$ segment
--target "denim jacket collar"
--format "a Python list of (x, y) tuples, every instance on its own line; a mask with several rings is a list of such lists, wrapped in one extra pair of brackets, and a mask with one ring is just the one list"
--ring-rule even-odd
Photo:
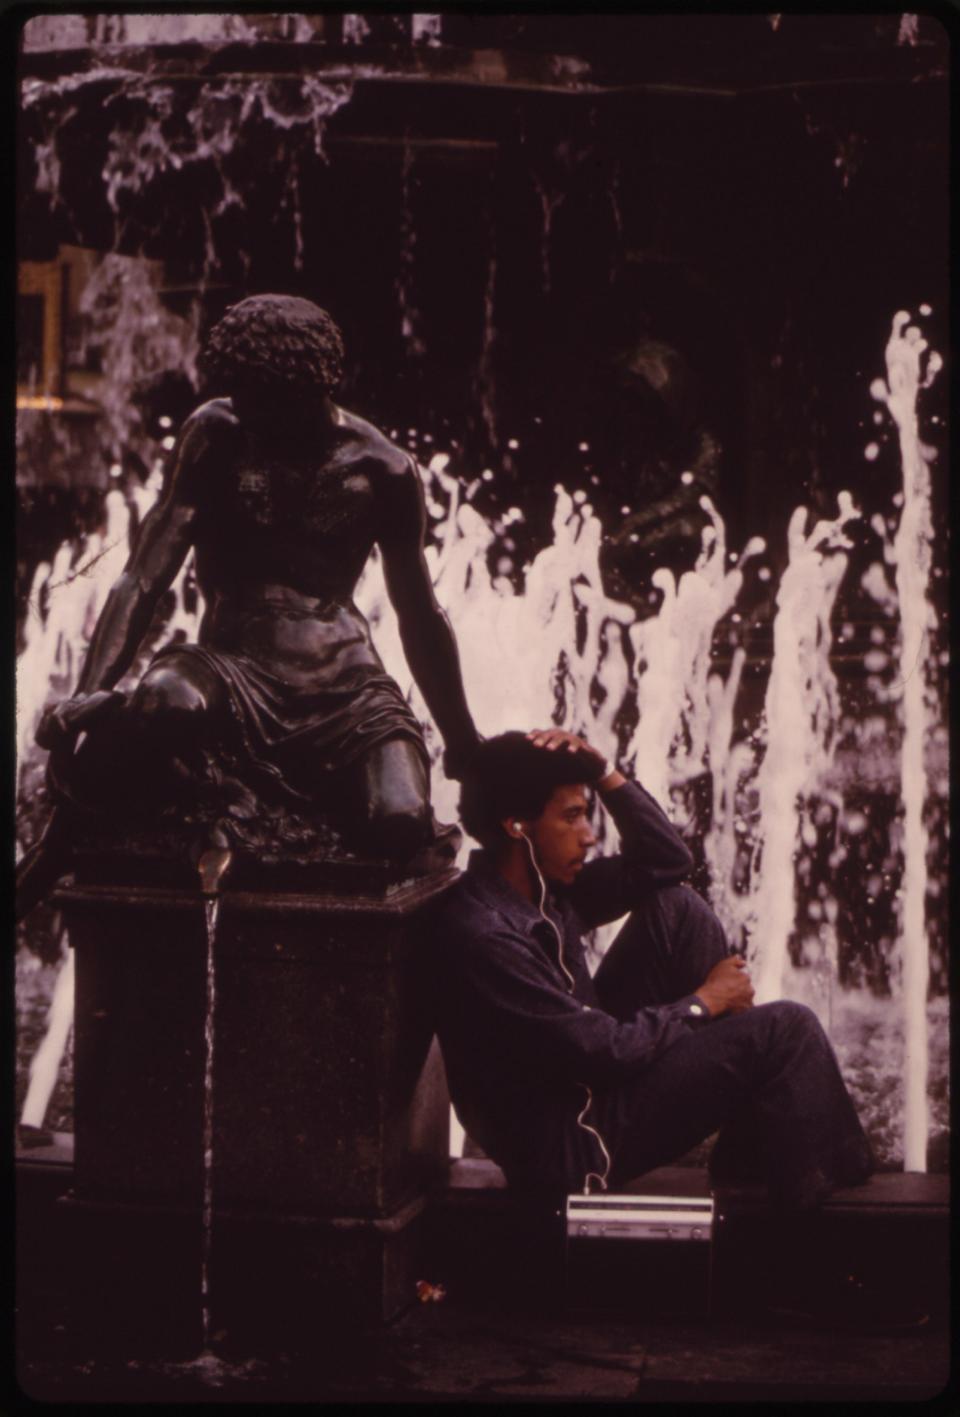
[[(536, 905), (522, 896), (507, 880), (497, 866), (491, 853), (484, 849), (474, 849), (468, 859), (467, 874), (473, 890), (482, 902), (505, 918), (511, 927), (521, 933), (529, 935), (544, 924), (544, 919)], [(546, 905), (558, 913), (558, 904), (547, 889)]]

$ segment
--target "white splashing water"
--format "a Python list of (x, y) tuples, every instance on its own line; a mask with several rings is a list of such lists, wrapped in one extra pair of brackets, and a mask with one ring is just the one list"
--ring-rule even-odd
[(904, 1166), (910, 1170), (926, 1170), (928, 1057), (927, 996), (929, 981), (929, 946), (925, 918), (928, 837), (923, 818), (927, 789), (925, 745), (937, 722), (937, 701), (929, 683), (931, 661), (930, 636), (937, 620), (929, 597), (933, 537), (929, 464), (936, 452), (920, 443), (917, 418), (917, 398), (920, 388), (929, 387), (943, 362), (935, 350), (924, 360), (928, 345), (906, 311), (895, 314), (886, 351), (887, 381), (876, 380), (870, 391), (885, 403), (897, 427), (903, 476), (903, 507), (893, 548), (900, 622), (900, 711), (902, 723), (901, 780), (904, 809), (903, 842), (904, 870), (900, 911), (899, 982), (905, 1029), (904, 1086)]
[[(105, 498), (103, 530), (84, 537), (78, 553), (70, 542), (63, 543), (50, 563), (40, 563), (35, 574), (26, 611), (24, 643), (16, 668), (16, 721), (17, 761), (21, 782), (29, 763), (37, 761), (33, 740), (44, 706), (73, 692), (86, 647), (107, 596), (130, 553), (130, 509), (120, 491), (110, 491)], [(67, 948), (55, 981), (46, 1034), (31, 1065), (30, 1082), (20, 1118), (24, 1124), (42, 1127), (69, 1037), (74, 1015), (74, 954)], [(185, 588), (192, 569), (192, 556), (182, 567), (172, 587), (174, 603), (163, 637), (166, 641), (179, 631), (195, 640), (204, 605), (198, 596), (196, 611), (187, 610)], [(131, 497), (141, 519), (157, 499), (162, 480), (154, 475)], [(128, 687), (135, 679), (146, 658), (143, 654), (119, 687)], [(17, 856), (22, 855), (23, 843), (17, 840)]]
[(98, 397), (105, 416), (113, 457), (119, 458), (145, 440), (134, 391), (173, 368), (183, 371), (196, 388), (199, 347), (199, 304), (192, 304), (186, 319), (167, 311), (159, 296), (160, 264), (109, 252), (97, 263), (83, 287), (79, 301), (81, 337), (80, 359), (95, 349), (103, 374)]
[(105, 15), (97, 16), (97, 39), (102, 44), (112, 43), (144, 46), (192, 41), (211, 45), (220, 42), (238, 42), (255, 40), (258, 32), (240, 14), (147, 14)]
[[(710, 666), (718, 624), (735, 609), (748, 560), (764, 549), (760, 538), (751, 539), (730, 571), (722, 518), (708, 498), (702, 503), (709, 519), (696, 567), (677, 579), (663, 568), (654, 577), (663, 598), (657, 614), (641, 622), (634, 609), (605, 595), (599, 565), (602, 528), (584, 494), (557, 487), (552, 542), (533, 559), (521, 591), (487, 565), (498, 532), (467, 501), (471, 491), (449, 472), (449, 457), (438, 453), (422, 471), (431, 523), (427, 560), (439, 600), (450, 616), (459, 646), (467, 696), (483, 734), (556, 722), (583, 734), (646, 784), (688, 836), (700, 830), (686, 793), (688, 783), (710, 772), (713, 816), (704, 840), (712, 903), (734, 943), (748, 948), (759, 998), (806, 996), (815, 970), (788, 968), (788, 941), (799, 930), (798, 853), (811, 847), (843, 802), (831, 773), (840, 704), (831, 665), (831, 613), (846, 566), (844, 526), (859, 513), (842, 493), (837, 517), (807, 529), (807, 512), (798, 507), (788, 527), (789, 562), (779, 588), (764, 719), (753, 738), (744, 735), (736, 707), (745, 654), (737, 648), (725, 679)], [(927, 1122), (925, 1001), (928, 965), (922, 906), (926, 886), (923, 741), (939, 717), (926, 666), (930, 551), (928, 453), (916, 439), (916, 398), (921, 347), (899, 314), (888, 352), (889, 385), (882, 394), (900, 429), (905, 491), (900, 533), (884, 559), (897, 565), (897, 592), (886, 583), (883, 567), (871, 568), (873, 592), (902, 620), (904, 876), (900, 984), (905, 1043), (894, 1025), (877, 1035), (874, 1072), (899, 1076), (901, 1046), (907, 1081), (905, 1162), (911, 1170), (924, 1166)], [(18, 676), (18, 748), (24, 763), (44, 700), (69, 692), (98, 609), (127, 552), (123, 497), (108, 497), (108, 526), (100, 544), (91, 540), (77, 559), (68, 545), (35, 578)], [(355, 601), (369, 620), (380, 655), (423, 721), (434, 766), (433, 799), (439, 820), (455, 821), (458, 789), (439, 769), (440, 742), (404, 659), (376, 551), (359, 582)], [(812, 960), (822, 972), (829, 1021), (836, 978), (837, 902), (830, 896), (818, 904), (820, 954)], [(202, 606), (186, 604), (187, 566), (176, 582), (174, 611), (161, 640), (178, 630), (195, 639)], [(623, 742), (622, 713), (634, 701), (640, 715), (631, 737)], [(85, 564), (116, 537), (116, 546), (83, 575), (71, 574), (70, 563)], [(156, 495), (159, 477), (137, 493), (141, 517)], [(616, 849), (616, 832), (601, 820), (601, 851)], [(744, 821), (743, 800), (752, 791), (758, 806), (752, 822)], [(923, 382), (929, 383), (938, 364), (931, 355)], [(522, 518), (514, 508), (500, 522)]]
[(440, 45), (442, 41), (442, 34), (443, 14), (436, 14), (416, 13), (411, 15), (411, 37), (414, 44), (420, 43), (433, 47)]
[[(18, 763), (21, 774), (36, 751), (31, 748), (44, 706), (69, 695), (74, 690), (83, 656), (107, 596), (130, 555), (130, 505), (122, 492), (112, 489), (105, 497), (103, 529), (84, 538), (78, 550), (72, 542), (62, 542), (51, 563), (41, 563), (35, 572), (26, 611), (23, 646), (16, 668), (16, 722)], [(171, 587), (173, 605), (161, 639), (165, 642), (181, 631), (187, 638), (196, 638), (203, 607), (199, 599), (196, 611), (187, 608), (186, 585), (192, 573), (192, 558), (188, 558)], [(141, 521), (158, 497), (163, 480), (155, 474), (129, 497)], [(145, 658), (142, 652), (138, 663), (120, 683), (121, 689), (135, 681)]]
[[(380, 71), (373, 65), (352, 65), (349, 71), (276, 75), (222, 75), (203, 81), (186, 115), (178, 107), (177, 86), (160, 78), (106, 65), (77, 75), (66, 75), (52, 81), (26, 79), (21, 91), (25, 110), (38, 109), (43, 117), (44, 137), (37, 151), (39, 189), (48, 193), (53, 204), (60, 202), (60, 162), (56, 133), (77, 110), (63, 108), (64, 97), (94, 81), (112, 77), (117, 87), (109, 102), (117, 104), (102, 175), (105, 196), (115, 217), (115, 244), (119, 247), (133, 198), (138, 199), (163, 175), (201, 166), (212, 168), (220, 185), (219, 196), (200, 208), (207, 239), (200, 285), (204, 287), (217, 264), (212, 223), (231, 207), (244, 208), (245, 202), (229, 174), (230, 159), (248, 133), (268, 123), (276, 138), (274, 162), (286, 176), (281, 204), (292, 212), (294, 269), (301, 270), (304, 246), (301, 219), (300, 169), (302, 152), (311, 148), (316, 157), (325, 160), (323, 140), (328, 119), (350, 100), (356, 79)], [(177, 319), (161, 308), (152, 310), (126, 333), (147, 339), (143, 357), (150, 362), (150, 340), (158, 348), (157, 318), (171, 324)], [(219, 24), (229, 19), (244, 27), (242, 17), (208, 17)], [(183, 367), (183, 359), (165, 362), (163, 368)], [(171, 142), (166, 133), (175, 126), (178, 138)], [(107, 261), (121, 262), (125, 259), (113, 252)], [(127, 23), (156, 17), (126, 17)], [(117, 343), (118, 358), (126, 346)]]
[(662, 806), (670, 808), (670, 787), (704, 772), (710, 732), (710, 703), (708, 681), (714, 631), (721, 618), (731, 611), (743, 584), (743, 565), (766, 548), (761, 537), (750, 539), (733, 571), (725, 569), (727, 557), (724, 523), (709, 497), (703, 496), (700, 504), (711, 519), (702, 536), (702, 550), (693, 570), (682, 575), (678, 584), (670, 570), (655, 570), (652, 584), (664, 594), (658, 615), (634, 625), (630, 633), (639, 662), (644, 665), (638, 681), (639, 720), (626, 754), (627, 761)]
[(46, 1032), (31, 1063), (29, 1084), (22, 1107), (20, 1120), (22, 1124), (38, 1128), (43, 1126), (50, 1100), (57, 1081), (60, 1064), (65, 1052), (73, 1019), (74, 973), (74, 955), (65, 931), (62, 937), (62, 960), (56, 980), (48, 1014)]
[(813, 796), (824, 783), (830, 767), (839, 712), (836, 681), (828, 658), (832, 640), (830, 617), (848, 559), (841, 554), (826, 554), (851, 545), (843, 533), (845, 524), (859, 515), (847, 493), (839, 494), (840, 514), (834, 521), (821, 521), (806, 535), (807, 509), (797, 508), (788, 528), (788, 563), (777, 594), (773, 657), (766, 697), (766, 751), (757, 778), (761, 827), (752, 895), (754, 940), (749, 956), (758, 1004), (782, 997), (788, 940), (796, 917), (797, 892), (795, 860), (800, 846), (802, 821)]
[(84, 537), (78, 549), (72, 542), (62, 542), (51, 563), (41, 563), (35, 572), (26, 609), (23, 649), (16, 663), (16, 724), (18, 764), (25, 765), (45, 703), (73, 692), (85, 647), (111, 587), (128, 558), (130, 513), (124, 496), (117, 490), (106, 495), (103, 529)]

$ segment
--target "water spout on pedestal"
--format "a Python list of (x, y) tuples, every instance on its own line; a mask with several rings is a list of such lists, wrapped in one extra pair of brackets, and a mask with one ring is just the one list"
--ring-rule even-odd
[(219, 891), (221, 882), (232, 860), (232, 854), (226, 846), (214, 845), (203, 852), (198, 863), (205, 908), (207, 954), (206, 959), (205, 1059), (203, 1103), (203, 1177), (201, 1274), (202, 1348), (204, 1354), (208, 1353), (211, 1329), (209, 1279), (213, 1224), (213, 1168), (214, 1036), (216, 986), (215, 961), (216, 933), (220, 902)]
[(214, 846), (206, 850), (201, 856), (198, 863), (198, 869), (201, 879), (201, 889), (205, 898), (218, 895), (221, 881), (232, 861), (232, 852), (226, 847)]

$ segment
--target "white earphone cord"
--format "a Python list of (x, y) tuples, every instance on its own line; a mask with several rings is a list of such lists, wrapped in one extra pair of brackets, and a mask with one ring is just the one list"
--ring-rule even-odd
[[(558, 964), (569, 982), (569, 992), (573, 992), (575, 981), (566, 966), (563, 957), (562, 939), (555, 923), (550, 919), (545, 910), (546, 892), (546, 882), (540, 870), (531, 840), (522, 829), (519, 823), (514, 823), (515, 827), (527, 845), (529, 857), (540, 887), (540, 898), (538, 904), (539, 913), (552, 930), (558, 942)], [(584, 1130), (594, 1136), (603, 1154), (605, 1165), (603, 1175), (592, 1171), (587, 1172), (584, 1179), (584, 1194), (590, 1194), (590, 1180), (596, 1180), (604, 1191), (607, 1190), (607, 1180), (612, 1164), (611, 1158), (601, 1135), (592, 1125), (583, 1120), (593, 1102), (591, 1089), (585, 1084), (577, 1084), (583, 1087), (587, 1095), (587, 1099), (577, 1118), (577, 1124)]]

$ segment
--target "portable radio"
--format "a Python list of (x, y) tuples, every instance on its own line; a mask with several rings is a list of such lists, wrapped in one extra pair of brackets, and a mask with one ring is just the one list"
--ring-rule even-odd
[(710, 1313), (713, 1251), (714, 1201), (708, 1197), (602, 1193), (569, 1195), (566, 1206), (566, 1298), (569, 1307), (627, 1309), (655, 1316), (704, 1316)]

